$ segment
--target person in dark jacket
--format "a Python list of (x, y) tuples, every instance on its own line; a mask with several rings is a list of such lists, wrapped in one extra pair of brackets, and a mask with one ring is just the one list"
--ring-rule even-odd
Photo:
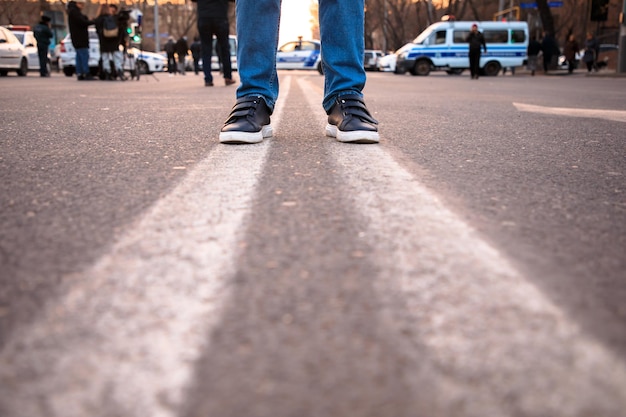
[(599, 52), (599, 43), (591, 32), (588, 32), (586, 36), (585, 45), (585, 51), (582, 59), (585, 63), (587, 67), (589, 73), (593, 70), (597, 71), (598, 69), (596, 62)]
[[(118, 76), (124, 81), (125, 79), (122, 67), (122, 55), (119, 54), (119, 48), (121, 35), (121, 31), (119, 25), (117, 13), (117, 5), (112, 5), (102, 4), (100, 10), (98, 17), (94, 21), (100, 44), (100, 49), (103, 73), (106, 80), (115, 80)], [(115, 26), (115, 30), (107, 30), (108, 25)], [(113, 68), (111, 64), (113, 61)]]
[(485, 53), (487, 53), (487, 49), (485, 40), (483, 35), (478, 29), (477, 24), (473, 24), (470, 32), (466, 39), (469, 44), (469, 61), (471, 76), (472, 79), (478, 79), (479, 77), (480, 64), (481, 52), (481, 48), (483, 48)]
[(544, 72), (547, 73), (550, 68), (551, 64), (552, 58), (555, 54), (559, 55), (559, 49), (556, 41), (553, 36), (549, 32), (545, 32), (541, 44), (541, 48), (543, 55), (543, 62)]
[(236, 84), (232, 77), (232, 68), (230, 52), (229, 33), (228, 6), (228, 0), (197, 0), (197, 14), (198, 12), (197, 24), (202, 46), (202, 55), (205, 86), (213, 86), (213, 78), (211, 72), (211, 63), (213, 47), (213, 34), (216, 38), (216, 49), (222, 68), (226, 86)]
[(575, 38), (574, 34), (570, 34), (566, 43), (565, 44), (563, 53), (568, 64), (568, 73), (572, 74), (576, 66), (576, 55), (580, 49), (578, 43)]
[(39, 72), (41, 77), (49, 77), (50, 75), (48, 69), (48, 50), (51, 43), (51, 39), (53, 38), (53, 34), (50, 28), (50, 17), (43, 15), (40, 22), (34, 27), (33, 31), (37, 44), (39, 63), (40, 68)]
[(178, 55), (178, 71), (182, 74), (180, 75), (185, 75), (185, 59), (189, 51), (189, 47), (187, 41), (187, 37), (183, 36), (176, 42), (175, 47), (176, 54)]
[(538, 61), (538, 56), (541, 51), (541, 44), (534, 35), (530, 40), (528, 45), (527, 52), (528, 57), (527, 64), (528, 70), (532, 71), (531, 72), (531, 76), (534, 76), (537, 69)]
[(200, 39), (197, 35), (194, 39), (194, 40), (190, 46), (190, 49), (192, 54), (194, 65), (194, 69), (195, 75), (199, 75), (199, 61), (201, 57), (202, 53), (202, 46), (200, 40)]
[(165, 44), (164, 49), (167, 55), (168, 67), (168, 72), (170, 76), (173, 76), (176, 72), (175, 46), (174, 38), (170, 36)]
[(76, 51), (76, 71), (78, 80), (90, 80), (95, 79), (90, 75), (89, 66), (89, 38), (88, 27), (95, 23), (82, 13), (86, 0), (73, 0), (68, 3), (67, 9), (68, 11), (68, 22), (72, 43)]

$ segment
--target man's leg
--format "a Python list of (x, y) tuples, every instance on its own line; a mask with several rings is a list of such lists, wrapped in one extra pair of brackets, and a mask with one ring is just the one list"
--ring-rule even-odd
[(319, 0), (320, 31), (322, 47), (322, 56), (325, 79), (325, 86), (323, 106), (326, 111), (330, 110), (337, 95), (341, 94), (352, 93), (360, 95), (365, 84), (366, 76), (363, 64), (364, 54), (364, 0)]
[(40, 69), (39, 71), (41, 76), (44, 77), (48, 75), (47, 62), (47, 48), (38, 48), (38, 57), (39, 61)]
[(202, 68), (204, 75), (205, 86), (213, 86), (213, 78), (211, 73), (212, 51), (212, 33), (210, 21), (207, 19), (203, 19), (199, 18), (197, 24), (202, 47), (201, 49), (201, 53), (203, 64)]
[(366, 80), (366, 75), (363, 63), (364, 57), (364, 0), (319, 0), (320, 31), (322, 47), (322, 58), (325, 81), (323, 107), (329, 116), (325, 135), (333, 137), (342, 142), (365, 143), (377, 143), (379, 139), (377, 121), (371, 116), (364, 102), (362, 93)]
[(278, 46), (278, 35), (280, 15), (280, 0), (238, 0), (236, 4), (238, 48), (237, 52), (239, 77), (241, 82), (237, 92), (237, 98), (252, 96), (262, 96), (271, 113), (274, 107), (278, 94), (278, 79), (276, 71), (276, 53)]
[(223, 70), (223, 75), (227, 83), (227, 85), (230, 84), (228, 80), (232, 80), (232, 68), (230, 52), (229, 29), (228, 21), (224, 20), (214, 21), (214, 29), (216, 36), (216, 41), (218, 46), (217, 50), (219, 51), (220, 61), (222, 62)]

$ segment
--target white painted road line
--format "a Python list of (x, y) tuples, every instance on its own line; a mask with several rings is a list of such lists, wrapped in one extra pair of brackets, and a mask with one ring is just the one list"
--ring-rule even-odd
[[(411, 334), (413, 339), (404, 350), (410, 354), (413, 346), (423, 346), (431, 354), (413, 358), (432, 385), (433, 401), (444, 412), (435, 415), (458, 415), (458, 407), (463, 404), (464, 416), (500, 416), (515, 415), (584, 416), (588, 415), (621, 416), (626, 407), (626, 367), (623, 360), (583, 333), (579, 327), (522, 275), (498, 252), (389, 155), (384, 145), (348, 145), (330, 142), (329, 147), (339, 167), (338, 174), (346, 188), (344, 194), (366, 219), (367, 229), (362, 236), (376, 251), (374, 261), (384, 273), (376, 282), (378, 292), (389, 300), (386, 314), (388, 325), (397, 329), (399, 334)], [(312, 115), (324, 122), (324, 116), (319, 107), (321, 90), (303, 80), (298, 80), (307, 96)], [(403, 299), (409, 314), (398, 316), (397, 302)], [(320, 122), (320, 137), (324, 125)]]
[[(191, 378), (196, 359), (201, 355), (213, 327), (219, 323), (222, 308), (229, 298), (229, 280), (235, 272), (238, 249), (255, 192), (256, 185), (263, 171), (271, 141), (265, 141), (257, 145), (237, 146), (217, 145), (206, 159), (197, 164), (173, 191), (155, 204), (117, 244), (89, 270), (66, 279), (68, 292), (62, 299), (46, 307), (40, 319), (12, 336), (0, 355), (0, 383), (3, 398), (0, 406), (10, 417), (81, 417), (97, 415), (168, 417), (175, 416)], [(283, 82), (282, 99), (278, 101), (272, 120), (274, 124), (279, 124), (291, 81), (287, 77)]]
[(519, 103), (512, 103), (519, 111), (538, 113), (548, 115), (554, 115), (574, 117), (585, 118), (596, 118), (622, 122), (626, 122), (626, 111), (622, 110), (587, 109), (552, 107), (534, 105)]

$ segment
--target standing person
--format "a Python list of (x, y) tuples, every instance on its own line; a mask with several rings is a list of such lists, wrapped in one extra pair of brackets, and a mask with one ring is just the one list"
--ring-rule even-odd
[(194, 40), (190, 46), (191, 51), (194, 64), (194, 71), (195, 75), (199, 75), (199, 61), (201, 57), (202, 51), (202, 46), (200, 40), (200, 39), (197, 35), (194, 39)]
[(597, 71), (597, 67), (596, 62), (598, 54), (599, 48), (599, 44), (592, 32), (588, 32), (586, 36), (585, 47), (585, 51), (583, 56), (583, 60), (587, 67), (589, 73), (593, 70)]
[(37, 42), (38, 55), (40, 68), (39, 71), (41, 77), (49, 77), (50, 75), (48, 68), (48, 50), (51, 43), (51, 39), (53, 38), (53, 34), (50, 28), (50, 17), (43, 15), (39, 23), (33, 28), (34, 36)]
[(552, 35), (548, 32), (544, 32), (544, 36), (541, 43), (541, 48), (543, 56), (543, 63), (544, 73), (547, 73), (550, 68), (553, 55), (559, 51), (556, 41)]
[[(324, 94), (322, 105), (328, 116), (328, 123), (324, 133), (342, 142), (363, 143), (375, 143), (379, 141), (378, 123), (370, 114), (365, 104), (362, 93), (366, 80), (364, 65), (364, 0), (337, 1), (319, 0), (319, 17), (321, 41), (323, 50), (322, 63), (325, 77)], [(236, 5), (238, 48), (237, 53), (240, 84), (236, 92), (237, 100), (219, 135), (220, 142), (234, 144), (257, 143), (273, 135), (270, 120), (278, 95), (278, 78), (276, 68), (276, 57), (281, 0), (237, 0)]]
[(188, 54), (189, 50), (189, 46), (188, 45), (186, 36), (183, 36), (176, 42), (175, 47), (176, 54), (178, 55), (178, 70), (182, 75), (186, 75), (185, 70), (185, 59)]
[(477, 24), (473, 24), (470, 32), (466, 39), (469, 44), (469, 62), (471, 75), (471, 79), (478, 79), (479, 77), (480, 64), (481, 52), (481, 48), (483, 48), (485, 53), (487, 53), (487, 49), (485, 40), (483, 35), (478, 29)]
[(531, 76), (534, 76), (537, 69), (538, 60), (538, 56), (541, 51), (541, 43), (537, 40), (535, 36), (532, 36), (529, 42), (527, 49), (528, 60), (527, 61), (527, 67), (531, 72)]
[(76, 51), (76, 68), (77, 78), (79, 81), (86, 80), (92, 80), (94, 79), (89, 70), (89, 38), (88, 27), (95, 23), (82, 13), (86, 0), (73, 0), (68, 3), (67, 9), (68, 11), (68, 24), (71, 37), (72, 43)]
[(229, 31), (228, 8), (228, 0), (196, 0), (198, 17), (197, 22), (198, 29), (202, 46), (202, 55), (205, 86), (213, 86), (213, 78), (211, 72), (211, 68), (213, 45), (213, 34), (216, 38), (216, 50), (223, 70), (223, 74), (226, 87), (235, 83), (232, 77), (232, 67), (230, 54)]
[(168, 66), (168, 70), (169, 76), (173, 76), (176, 72), (175, 46), (175, 43), (173, 37), (169, 37), (168, 40), (164, 46), (165, 51), (167, 55)]
[(564, 55), (568, 63), (568, 71), (570, 74), (574, 71), (576, 64), (576, 55), (580, 48), (573, 34), (570, 34), (565, 44), (564, 49)]
[(123, 74), (122, 63), (119, 55), (120, 35), (121, 37), (117, 13), (117, 6), (113, 5), (102, 4), (100, 10), (99, 16), (94, 20), (100, 43), (100, 49), (102, 65), (105, 80), (115, 80), (119, 75), (122, 80), (126, 80)]

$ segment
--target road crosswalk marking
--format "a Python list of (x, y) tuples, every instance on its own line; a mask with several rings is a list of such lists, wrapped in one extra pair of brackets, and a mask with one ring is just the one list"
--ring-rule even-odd
[[(424, 346), (429, 352), (430, 364), (422, 366), (438, 369), (430, 380), (439, 396), (444, 392), (442, 408), (452, 407), (452, 398), (462, 399), (473, 412), (467, 415), (510, 415), (505, 399), (515, 396), (514, 392), (521, 387), (524, 393), (516, 405), (523, 415), (581, 415), (585, 409), (597, 410), (596, 415), (619, 416), (626, 406), (626, 368), (624, 360), (581, 332), (580, 328), (519, 272), (492, 246), (458, 216), (450, 210), (410, 172), (396, 162), (386, 149), (383, 142), (381, 146), (332, 144), (330, 148), (339, 168), (338, 173), (346, 187), (345, 194), (367, 219), (368, 227), (363, 236), (377, 252), (374, 258), (383, 274), (377, 280), (377, 290), (389, 297), (388, 325), (415, 336), (413, 346)], [(322, 93), (313, 85), (299, 77), (298, 82), (307, 93), (310, 110), (319, 109), (319, 99), (309, 92)], [(397, 315), (392, 306), (400, 299), (406, 300), (407, 314)], [(423, 357), (414, 357), (415, 363), (425, 362)], [(324, 121), (324, 114), (318, 111), (317, 118)]]
[(549, 115), (554, 115), (574, 117), (585, 118), (596, 118), (622, 122), (626, 122), (626, 111), (622, 110), (592, 109), (567, 108), (559, 107), (552, 107), (533, 105), (513, 102), (513, 104), (519, 111), (537, 113)]

